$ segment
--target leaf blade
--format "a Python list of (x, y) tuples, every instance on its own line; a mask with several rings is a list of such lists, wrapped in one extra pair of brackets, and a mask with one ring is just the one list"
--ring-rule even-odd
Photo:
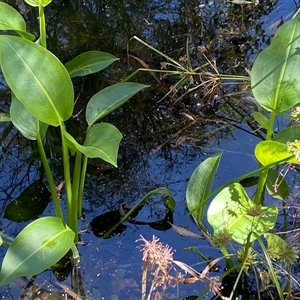
[(72, 114), (74, 98), (73, 86), (69, 75), (67, 71), (60, 61), (50, 52), (44, 48), (30, 41), (13, 36), (8, 36), (2, 35), (0, 38), (0, 64), (6, 81), (13, 92), (26, 108), (37, 118), (43, 122), (50, 125), (57, 126), (60, 122), (68, 119)]
[(125, 82), (123, 83), (119, 83), (108, 87), (100, 91), (93, 96), (88, 103), (86, 109), (86, 120), (90, 126), (100, 119), (107, 115), (123, 104), (133, 96), (140, 91), (149, 86), (133, 82)]
[(57, 217), (43, 217), (29, 224), (19, 233), (10, 246), (3, 260), (0, 278), (0, 286), (8, 283), (14, 278), (22, 276), (31, 276), (36, 275), (55, 264), (60, 259), (64, 256), (71, 247), (73, 243), (75, 234), (72, 230), (65, 226), (61, 219)]

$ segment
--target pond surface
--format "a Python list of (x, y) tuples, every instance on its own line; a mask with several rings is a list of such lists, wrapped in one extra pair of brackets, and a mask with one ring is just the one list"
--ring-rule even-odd
[[(104, 240), (94, 235), (89, 225), (92, 220), (103, 213), (119, 210), (121, 204), (131, 207), (149, 191), (162, 186), (168, 187), (175, 197), (177, 206), (173, 218), (174, 224), (199, 234), (198, 229), (188, 213), (185, 201), (187, 183), (194, 169), (205, 159), (213, 154), (223, 152), (220, 168), (214, 183), (214, 188), (258, 166), (252, 151), (261, 137), (251, 125), (249, 115), (257, 108), (248, 93), (237, 96), (227, 95), (247, 87), (247, 83), (238, 86), (233, 79), (230, 85), (221, 87), (212, 99), (202, 86), (186, 94), (197, 84), (184, 86), (175, 94), (162, 98), (179, 79), (174, 76), (154, 78), (150, 73), (139, 73), (133, 80), (152, 85), (147, 91), (143, 92), (109, 116), (107, 120), (117, 126), (124, 135), (121, 145), (117, 169), (112, 169), (97, 160), (89, 162), (88, 176), (86, 184), (84, 207), (85, 218), (80, 224), (82, 232), (81, 239), (83, 244), (79, 246), (81, 262), (78, 270), (60, 282), (50, 270), (31, 280), (27, 278), (18, 279), (0, 289), (1, 299), (65, 299), (64, 290), (71, 289), (83, 299), (141, 299), (142, 254), (136, 241), (141, 235), (150, 241), (155, 236), (175, 250), (174, 257), (201, 272), (207, 265), (199, 255), (185, 249), (194, 247), (210, 258), (217, 258), (222, 255), (205, 240), (181, 236), (174, 230), (158, 230), (144, 223), (160, 221), (167, 213), (160, 197), (151, 198), (136, 218), (140, 224), (127, 223), (127, 229), (118, 235)], [(126, 52), (128, 41), (135, 35), (176, 60), (184, 56), (187, 42), (192, 61), (195, 66), (203, 64), (205, 60), (199, 54), (200, 47), (205, 47), (208, 58), (222, 74), (247, 75), (258, 53), (267, 46), (281, 22), (290, 19), (300, 4), (296, 1), (262, 1), (257, 5), (243, 5), (231, 4), (224, 1), (165, 0), (157, 1), (66, 1), (54, 1), (46, 10), (48, 23), (49, 47), (64, 63), (83, 51), (96, 49), (109, 52), (120, 57), (120, 61), (104, 72), (75, 81), (76, 94), (78, 98), (73, 120), (68, 123), (69, 132), (77, 133), (79, 139), (85, 127), (82, 111), (91, 95), (105, 86), (121, 80), (140, 66), (140, 61), (147, 63), (150, 67), (159, 69), (164, 58), (136, 41), (130, 41), (129, 47), (132, 57), (128, 58)], [(29, 185), (44, 177), (39, 163), (32, 155), (33, 145), (25, 140), (7, 123), (0, 123), (0, 130), (0, 176), (1, 228), (7, 235), (16, 236), (27, 222), (15, 223), (3, 217), (7, 205), (24, 191)], [(181, 285), (167, 290), (163, 299), (183, 299), (189, 296), (201, 294), (207, 288), (203, 283)], [(36, 12), (21, 1), (4, 1), (17, 7), (29, 23), (28, 30), (37, 34)], [(3, 79), (0, 83), (0, 109), (5, 112), (9, 111), (9, 94)], [(58, 184), (62, 179), (61, 166), (58, 158), (54, 156), (51, 165)], [(53, 208), (49, 203), (43, 215), (53, 215)], [(221, 261), (219, 268), (212, 276), (220, 276), (224, 267)], [(7, 249), (1, 246), (1, 258)], [(286, 125), (278, 121), (278, 128)], [(210, 299), (213, 294), (208, 293), (206, 297)]]

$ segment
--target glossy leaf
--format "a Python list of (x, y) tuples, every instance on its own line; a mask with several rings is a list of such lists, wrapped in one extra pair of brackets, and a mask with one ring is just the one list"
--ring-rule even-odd
[(211, 187), (217, 171), (221, 158), (221, 154), (208, 158), (199, 165), (194, 171), (192, 175), (189, 180), (186, 192), (186, 196), (187, 206), (191, 214), (198, 224), (201, 222), (203, 217), (207, 199), (210, 193)]
[(119, 144), (122, 138), (122, 135), (116, 127), (111, 124), (107, 123), (101, 123), (95, 125), (88, 129), (85, 141), (83, 145), (80, 145), (71, 135), (66, 132), (64, 134), (68, 140), (70, 148), (75, 149), (90, 158), (100, 158), (116, 167), (117, 167), (117, 156), (118, 152)]
[(74, 239), (74, 232), (66, 226), (60, 218), (56, 217), (44, 217), (36, 220), (25, 227), (17, 236), (9, 247), (7, 252), (3, 260), (0, 278), (0, 286), (8, 283), (16, 277), (25, 276), (31, 276), (36, 275), (49, 268), (62, 258), (72, 246)]
[(300, 126), (290, 126), (292, 127), (288, 127), (280, 131), (279, 132), (273, 139), (275, 141), (283, 143), (291, 142), (296, 140), (300, 140)]
[(50, 193), (47, 189), (43, 182), (39, 180), (34, 182), (27, 187), (15, 200), (11, 202), (6, 206), (4, 214), (4, 218), (8, 219), (15, 222), (24, 222), (35, 219), (41, 215), (44, 211), (50, 201)]
[(0, 30), (12, 30), (16, 31), (19, 35), (26, 38), (30, 40), (34, 40), (35, 37), (31, 34), (27, 32), (26, 31), (26, 25), (25, 21), (20, 13), (11, 6), (3, 2), (0, 2)]
[(272, 169), (269, 169), (266, 183), (266, 187), (269, 194), (273, 197), (280, 200), (285, 201), (286, 198), (289, 194), (289, 187), (287, 182), (281, 174), (280, 174), (276, 171)]
[(271, 230), (274, 226), (277, 218), (278, 212), (276, 207), (268, 206), (256, 206), (246, 193), (242, 186), (238, 183), (234, 183), (224, 189), (214, 198), (209, 207), (207, 213), (208, 222), (214, 229), (214, 238), (224, 231), (231, 235), (232, 239), (241, 244), (244, 244), (247, 240), (250, 233), (251, 233), (250, 241), (254, 241), (257, 237)]
[(108, 53), (99, 51), (88, 51), (90, 52), (85, 52), (79, 55), (69, 62), (65, 64), (65, 66), (69, 73), (72, 78), (78, 76), (83, 76), (94, 73), (100, 71), (104, 69), (111, 64), (116, 61), (120, 59)]
[(36, 7), (40, 5), (44, 7), (51, 3), (53, 1), (51, 0), (24, 0), (25, 2), (31, 6)]
[(269, 121), (265, 115), (264, 116), (261, 112), (257, 112), (255, 110), (252, 114), (252, 115), (254, 119), (262, 128), (267, 129), (268, 129), (268, 125)]
[(300, 50), (300, 18), (296, 17), (282, 25), (274, 37), (271, 45), (259, 54), (251, 71), (251, 81), (252, 91), (256, 99), (262, 107), (269, 111), (274, 110), (278, 112), (282, 112), (287, 110), (297, 104), (300, 98)]
[(11, 100), (10, 113), (11, 120), (14, 125), (22, 134), (24, 136), (28, 139), (32, 140), (36, 140), (39, 134), (42, 140), (45, 136), (48, 126), (47, 124), (41, 122), (31, 114), (19, 100), (15, 97), (12, 92)]
[(272, 141), (268, 140), (269, 141), (263, 141), (257, 144), (255, 150), (255, 155), (259, 162), (264, 166), (278, 162), (285, 159), (286, 157), (286, 162), (293, 163), (298, 163), (297, 158), (293, 157), (289, 159), (293, 154), (287, 150), (287, 148), (285, 144), (276, 141)]
[(86, 120), (90, 126), (100, 119), (107, 115), (123, 104), (133, 96), (140, 91), (149, 86), (141, 84), (132, 82), (125, 82), (123, 83), (119, 83), (108, 87), (100, 91), (93, 96), (88, 103), (86, 109)]
[(44, 48), (32, 42), (13, 36), (2, 35), (0, 38), (0, 65), (6, 81), (15, 95), (24, 106), (37, 118), (44, 123), (56, 126), (62, 121), (68, 119), (72, 114), (74, 97), (73, 86), (68, 72), (58, 59), (50, 52)]

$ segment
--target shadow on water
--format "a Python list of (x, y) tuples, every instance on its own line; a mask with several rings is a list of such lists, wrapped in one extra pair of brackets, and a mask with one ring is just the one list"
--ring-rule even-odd
[[(111, 168), (97, 160), (89, 160), (84, 207), (85, 218), (81, 223), (82, 234), (79, 249), (81, 256), (80, 268), (73, 271), (65, 261), (63, 270), (51, 270), (31, 279), (21, 278), (0, 289), (1, 299), (66, 299), (62, 294), (66, 291), (71, 299), (73, 290), (84, 299), (140, 299), (141, 285), (142, 255), (135, 241), (142, 235), (149, 240), (155, 235), (176, 250), (174, 257), (201, 271), (207, 266), (197, 254), (184, 248), (193, 247), (211, 258), (218, 258), (221, 254), (206, 241), (180, 236), (170, 228), (169, 221), (195, 232), (199, 230), (188, 215), (185, 202), (185, 193), (187, 182), (195, 167), (209, 155), (224, 151), (224, 156), (214, 188), (254, 167), (253, 147), (260, 138), (249, 118), (251, 111), (258, 109), (248, 96), (229, 97), (230, 92), (238, 92), (249, 87), (232, 85), (223, 87), (211, 98), (200, 88), (187, 93), (194, 85), (184, 85), (175, 96), (161, 100), (178, 78), (172, 77), (155, 79), (149, 74), (140, 74), (133, 78), (140, 82), (151, 84), (150, 88), (110, 115), (107, 120), (117, 126), (124, 136), (120, 149), (117, 169)], [(83, 108), (91, 95), (105, 86), (121, 80), (141, 65), (137, 59), (127, 58), (127, 43), (133, 35), (137, 35), (156, 48), (177, 60), (185, 55), (185, 44), (189, 37), (188, 47), (194, 66), (204, 62), (200, 51), (204, 49), (208, 58), (214, 61), (220, 73), (246, 75), (259, 51), (267, 45), (282, 20), (289, 19), (297, 7), (294, 1), (264, 1), (256, 6), (228, 4), (224, 1), (169, 0), (153, 1), (83, 1), (55, 0), (46, 10), (48, 25), (48, 46), (64, 63), (83, 51), (96, 49), (109, 52), (121, 58), (106, 72), (75, 80), (77, 100), (73, 118), (68, 124), (69, 131), (80, 140), (86, 127)], [(3, 122), (0, 126), (0, 166), (1, 229), (14, 237), (26, 224), (25, 219), (17, 223), (5, 217), (5, 208), (29, 187), (40, 182), (43, 175), (35, 149), (34, 143), (28, 143), (8, 124)], [(122, 209), (130, 208), (149, 191), (161, 186), (167, 186), (174, 194), (177, 204), (174, 215), (167, 211), (160, 196), (151, 198), (132, 220), (121, 225), (117, 233), (108, 239), (101, 239), (108, 222), (117, 223)], [(153, 68), (160, 68), (161, 57), (135, 41), (130, 41), (130, 53)], [(192, 284), (169, 290), (164, 299), (183, 299), (191, 295), (198, 295), (205, 290), (206, 285)], [(38, 36), (37, 13), (20, 0), (7, 2), (17, 7), (30, 24), (28, 30)], [(51, 167), (59, 184), (62, 180), (59, 149), (55, 150), (55, 129), (52, 129)], [(0, 83), (0, 103), (2, 111), (9, 112), (9, 95), (2, 79)], [(50, 203), (44, 211), (44, 215), (54, 214)], [(6, 249), (0, 248), (2, 258)], [(179, 97), (186, 93), (184, 98), (176, 102)], [(41, 198), (31, 193), (31, 198)], [(216, 271), (213, 276), (222, 275)]]

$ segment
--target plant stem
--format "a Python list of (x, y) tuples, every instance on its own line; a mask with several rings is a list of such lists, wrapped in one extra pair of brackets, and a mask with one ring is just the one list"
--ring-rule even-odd
[(40, 36), (40, 41), (41, 45), (45, 48), (47, 48), (46, 41), (46, 26), (44, 10), (43, 6), (40, 3), (39, 8), (39, 18)]
[(73, 203), (72, 192), (72, 186), (70, 172), (69, 151), (67, 144), (66, 139), (64, 135), (65, 130), (65, 126), (63, 122), (60, 122), (61, 136), (62, 143), (63, 165), (64, 171), (65, 187), (66, 191), (67, 215), (67, 223), (71, 230), (73, 230), (75, 234), (75, 238), (74, 240), (75, 244), (78, 240), (77, 214), (73, 214), (73, 208), (75, 205), (77, 211), (77, 203)]
[[(255, 201), (256, 205), (263, 205), (264, 203), (264, 197), (266, 182), (268, 174), (268, 170), (263, 170), (259, 175), (258, 184), (256, 193), (255, 197)], [(267, 131), (266, 140), (270, 140), (272, 138), (273, 134), (273, 130), (276, 116), (276, 112), (275, 111), (271, 111), (270, 117), (269, 119)]]
[(38, 147), (41, 158), (42, 163), (45, 171), (48, 182), (52, 197), (52, 201), (54, 206), (55, 212), (57, 217), (60, 217), (63, 221), (63, 216), (60, 205), (56, 188), (52, 174), (50, 168), (44, 149), (42, 141), (40, 136), (38, 134), (37, 141)]
[(77, 205), (78, 203), (77, 213), (77, 217), (78, 219), (82, 217), (82, 203), (84, 187), (85, 184), (86, 172), (88, 158), (84, 155), (81, 170), (80, 183), (79, 187)]
[(72, 206), (72, 215), (76, 215), (77, 218), (78, 210), (78, 200), (79, 186), (81, 171), (82, 154), (79, 152), (76, 153), (74, 172), (73, 174), (72, 189), (72, 202), (77, 205)]

